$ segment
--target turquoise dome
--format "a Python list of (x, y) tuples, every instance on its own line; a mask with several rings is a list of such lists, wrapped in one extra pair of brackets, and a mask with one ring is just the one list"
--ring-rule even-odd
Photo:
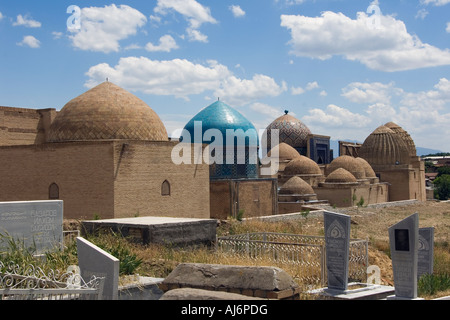
[[(218, 135), (221, 134), (223, 149), (223, 163), (219, 164), (216, 163), (211, 165), (210, 174), (211, 179), (242, 178), (258, 178), (258, 164), (249, 159), (258, 159), (257, 155), (258, 151), (259, 141), (258, 133), (253, 124), (240, 113), (228, 105), (220, 101), (217, 101), (201, 111), (189, 121), (185, 127), (179, 141), (185, 142), (210, 144), (216, 141)], [(240, 151), (245, 149), (245, 163), (238, 162), (238, 156)], [(230, 163), (226, 162), (226, 155), (234, 151), (234, 163)], [(196, 141), (196, 137), (200, 138), (201, 132), (201, 141)], [(220, 143), (215, 143), (216, 146)]]

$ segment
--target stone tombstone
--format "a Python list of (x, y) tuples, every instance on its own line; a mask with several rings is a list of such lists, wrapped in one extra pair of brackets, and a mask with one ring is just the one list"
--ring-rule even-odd
[(425, 274), (433, 274), (434, 250), (434, 227), (429, 228), (419, 228), (418, 251), (418, 279)]
[(77, 237), (77, 247), (78, 261), (81, 277), (87, 282), (90, 280), (92, 276), (101, 277), (105, 277), (102, 300), (118, 300), (119, 267), (119, 260), (110, 254), (81, 237)]
[[(62, 248), (63, 238), (63, 200), (52, 200), (50, 201), (5, 202), (0, 202), (0, 234), (4, 236), (10, 236), (13, 240), (23, 244), (27, 248), (35, 248), (37, 254), (41, 254), (50, 251), (58, 250)], [(0, 248), (4, 248), (9, 247), (6, 238), (0, 238)]]
[(349, 258), (350, 232), (350, 226), (351, 220), (350, 216), (331, 212), (324, 212), (324, 227), (325, 235), (326, 257), (326, 264), (328, 283), (328, 289), (340, 290), (344, 291), (348, 289), (348, 280), (349, 268), (348, 270)]
[(395, 293), (395, 298), (412, 299), (417, 299), (417, 282), (418, 250), (419, 230), (418, 229), (419, 219), (417, 212), (394, 225), (389, 228), (389, 233), (390, 247), (393, 270)]

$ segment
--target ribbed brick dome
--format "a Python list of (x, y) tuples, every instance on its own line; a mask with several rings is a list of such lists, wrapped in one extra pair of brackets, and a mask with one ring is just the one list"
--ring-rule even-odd
[(413, 140), (407, 131), (406, 131), (401, 127), (397, 124), (393, 122), (388, 123), (384, 125), (389, 128), (393, 131), (398, 134), (405, 143), (408, 148), (408, 149), (410, 156), (417, 156), (417, 152), (415, 144)]
[(359, 152), (360, 157), (365, 159), (371, 166), (380, 165), (398, 165), (409, 164), (410, 160), (410, 150), (400, 135), (395, 133), (393, 130), (385, 126), (380, 126), (370, 135), (369, 135), (360, 149)]
[(168, 141), (168, 135), (164, 125), (156, 113), (144, 102), (134, 95), (110, 82), (104, 82), (67, 103), (56, 117), (51, 126), (49, 134), (49, 142), (79, 141), (94, 140), (114, 140), (118, 139), (131, 140), (164, 141)]

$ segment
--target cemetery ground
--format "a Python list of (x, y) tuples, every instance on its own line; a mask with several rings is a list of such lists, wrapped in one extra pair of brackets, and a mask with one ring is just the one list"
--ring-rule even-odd
[[(434, 272), (432, 277), (422, 278), (419, 282), (419, 296), (426, 299), (431, 299), (450, 295), (450, 202), (429, 202), (393, 207), (376, 208), (372, 207), (356, 207), (343, 209), (335, 208), (327, 208), (327, 210), (346, 214), (351, 216), (351, 234), (352, 238), (369, 240), (369, 265), (376, 265), (381, 269), (381, 285), (394, 286), (389, 244), (388, 228), (415, 212), (419, 213), (419, 227), (435, 227), (434, 260)], [(253, 260), (240, 256), (225, 254), (210, 248), (200, 246), (185, 248), (174, 247), (169, 245), (162, 245), (150, 244), (145, 246), (140, 244), (131, 242), (117, 235), (109, 233), (95, 236), (89, 236), (87, 239), (121, 260), (120, 273), (121, 271), (120, 284), (124, 285), (134, 281), (137, 275), (160, 278), (165, 278), (181, 263), (199, 263), (233, 265), (274, 266), (280, 267), (292, 276), (295, 281), (299, 279), (298, 270), (295, 265), (262, 260)], [(277, 222), (260, 221), (256, 219), (239, 221), (232, 219), (220, 222), (216, 232), (220, 236), (258, 232), (270, 232), (320, 236), (324, 235), (323, 217), (315, 217), (309, 212), (305, 212), (300, 219)], [(46, 259), (49, 268), (58, 269), (65, 271), (67, 266), (77, 264), (76, 245), (74, 241), (66, 243), (66, 248), (63, 252), (48, 254)], [(80, 221), (65, 221), (64, 229), (73, 230), (81, 226)], [(9, 255), (9, 259), (24, 259), (17, 245), (13, 243), (16, 248)], [(307, 291), (311, 288), (311, 284), (298, 283)], [(311, 295), (301, 294), (300, 299), (314, 299)]]

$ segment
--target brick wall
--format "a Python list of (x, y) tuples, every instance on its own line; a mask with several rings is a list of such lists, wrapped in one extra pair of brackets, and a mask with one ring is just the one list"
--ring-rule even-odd
[[(175, 165), (172, 161), (171, 156), (172, 150), (176, 144), (175, 142), (150, 142), (141, 141), (137, 142), (114, 142), (114, 174), (115, 178), (114, 189), (115, 217), (149, 216), (182, 217), (191, 218), (210, 218), (209, 201), (209, 166), (205, 164), (187, 164)], [(170, 186), (170, 195), (166, 196), (162, 195), (162, 185), (166, 180)]]
[(0, 146), (23, 145), (37, 144), (45, 143), (49, 127), (57, 113), (55, 109), (44, 109), (40, 110), (20, 108), (0, 107)]
[(0, 201), (16, 201), (49, 200), (49, 186), (55, 182), (59, 188), (59, 199), (64, 200), (64, 219), (91, 219), (97, 216), (104, 218), (113, 217), (114, 210), (113, 205), (113, 175), (112, 150), (111, 143), (105, 142), (101, 143), (73, 143), (47, 144), (27, 146), (0, 147), (0, 197)]

